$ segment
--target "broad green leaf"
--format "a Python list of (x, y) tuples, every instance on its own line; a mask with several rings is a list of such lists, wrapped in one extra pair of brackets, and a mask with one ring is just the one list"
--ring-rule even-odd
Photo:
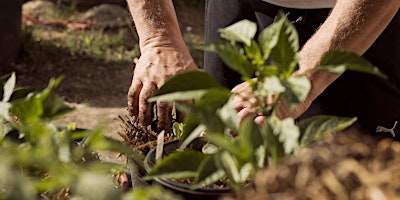
[(1, 143), (1, 142), (6, 136), (13, 128), (10, 123), (9, 123), (5, 121), (3, 120), (5, 119), (0, 119), (0, 145)]
[(187, 150), (185, 151), (181, 151), (170, 154), (162, 159), (162, 161), (156, 164), (149, 173), (149, 174), (144, 177), (145, 181), (153, 178), (173, 178), (177, 179), (182, 178), (196, 177), (198, 168), (202, 162), (206, 157), (205, 155), (197, 151)]
[(4, 95), (4, 87), (6, 83), (10, 78), (12, 74), (13, 73), (8, 73), (10, 74), (7, 74), (0, 76), (0, 85), (1, 83), (0, 92), (0, 97), (2, 98)]
[(227, 40), (244, 43), (248, 46), (252, 45), (251, 44), (251, 39), (253, 39), (255, 34), (257, 30), (257, 24), (248, 20), (242, 20), (240, 21), (235, 23), (229, 26), (219, 30), (221, 37)]
[(214, 77), (209, 74), (208, 73), (203, 71), (197, 70), (198, 71), (193, 71), (187, 72), (180, 74), (177, 75), (168, 80), (160, 89), (155, 92), (154, 96), (157, 96), (173, 92), (182, 91), (197, 90), (206, 89), (214, 87), (220, 87), (218, 83), (215, 81)]
[(69, 106), (65, 104), (63, 99), (59, 96), (56, 93), (57, 86), (59, 85), (62, 79), (63, 78), (57, 78), (59, 79), (54, 79), (50, 80), (49, 86), (44, 91), (48, 90), (48, 94), (43, 96), (43, 103), (42, 101), (43, 107), (43, 113), (42, 118), (52, 119), (74, 110), (74, 106)]
[(240, 120), (237, 112), (233, 107), (233, 99), (231, 98), (221, 109), (217, 111), (218, 114), (222, 121), (225, 125), (228, 128), (237, 133), (239, 129), (239, 124)]
[(219, 160), (218, 165), (220, 165), (225, 172), (228, 177), (232, 182), (237, 183), (241, 183), (241, 178), (240, 173), (238, 168), (238, 164), (234, 156), (232, 156), (229, 152), (225, 151), (219, 155), (218, 162)]
[(251, 163), (247, 163), (243, 165), (240, 169), (239, 174), (240, 172), (240, 177), (241, 181), (240, 182), (244, 183), (250, 176), (253, 173), (254, 169), (253, 165)]
[(259, 146), (263, 145), (263, 138), (260, 131), (259, 126), (254, 122), (254, 118), (251, 116), (246, 118), (240, 123), (238, 139), (240, 141), (242, 154), (246, 154), (247, 152), (246, 160), (251, 160), (252, 156), (253, 157), (256, 150)]
[[(318, 70), (327, 70), (338, 73), (342, 73), (342, 71), (345, 66), (345, 69), (355, 71), (366, 73), (378, 76), (382, 78), (387, 79), (387, 76), (380, 71), (380, 70), (367, 60), (352, 52), (342, 51), (331, 51), (327, 53), (326, 53), (322, 59), (320, 63), (320, 66), (317, 67)], [(336, 66), (340, 69), (335, 69), (335, 65)]]
[(300, 143), (302, 147), (307, 145), (313, 141), (321, 138), (325, 136), (345, 129), (352, 125), (357, 119), (356, 117), (352, 118), (334, 116), (326, 115), (320, 115), (318, 116), (314, 116), (303, 120), (298, 123), (298, 126), (302, 135)]
[(226, 41), (217, 41), (219, 42), (208, 43), (210, 44), (200, 45), (196, 46), (196, 48), (202, 50), (217, 53), (224, 63), (231, 69), (237, 72), (241, 75), (245, 77), (252, 77), (256, 69), (254, 65), (247, 57), (244, 53), (245, 50), (238, 44), (234, 43), (230, 43)]
[(203, 125), (199, 125), (186, 137), (181, 139), (182, 143), (180, 145), (179, 149), (182, 150), (186, 148), (187, 146), (188, 145), (196, 139), (200, 137), (200, 134), (204, 132), (206, 129), (207, 128)]
[(256, 70), (254, 65), (248, 60), (246, 55), (243, 55), (242, 51), (244, 51), (243, 49), (236, 44), (227, 43), (223, 43), (225, 44), (218, 45), (216, 49), (217, 52), (219, 56), (226, 65), (231, 69), (237, 72), (242, 76), (251, 78), (254, 74), (255, 70)]
[(265, 162), (267, 157), (266, 154), (266, 150), (265, 145), (262, 145), (258, 147), (255, 151), (254, 155), (255, 159), (255, 163), (257, 164), (257, 167), (261, 168), (265, 166)]
[(262, 65), (264, 64), (264, 60), (261, 54), (260, 48), (255, 40), (251, 40), (251, 44), (250, 46), (244, 45), (244, 49), (247, 56), (252, 62), (252, 64), (257, 65)]
[(58, 116), (66, 113), (73, 110), (73, 107), (67, 106), (60, 97), (56, 95), (56, 88), (59, 84), (63, 78), (59, 78), (57, 79), (51, 79), (47, 88), (45, 88), (42, 92), (34, 94), (28, 96), (24, 99), (20, 100), (14, 102), (11, 108), (11, 113), (18, 117), (22, 122), (28, 122), (40, 119), (51, 119)]
[(294, 122), (294, 118), (286, 118), (281, 121), (280, 125), (279, 136), (279, 141), (282, 142), (284, 151), (286, 155), (287, 155), (293, 152), (294, 150), (298, 148), (299, 144), (300, 133), (299, 129)]
[(226, 136), (218, 134), (207, 134), (205, 137), (206, 140), (219, 147), (229, 152), (239, 159), (244, 160), (247, 158), (247, 153), (242, 151), (241, 147), (236, 143), (235, 139), (229, 138), (225, 138), (229, 136)]
[(193, 116), (194, 117), (207, 127), (207, 131), (214, 132), (223, 133), (224, 129), (224, 127), (222, 122), (217, 115), (215, 111), (216, 110), (208, 109), (204, 109), (204, 107), (199, 107), (195, 105), (185, 104), (187, 103), (176, 102), (176, 108), (180, 111), (187, 115)]
[(164, 101), (176, 101), (193, 100), (191, 99), (196, 100), (202, 97), (207, 91), (206, 89), (199, 89), (201, 90), (197, 90), (181, 91), (168, 93), (153, 97), (148, 99), (149, 102)]
[(6, 102), (0, 102), (0, 124), (3, 118), (4, 119), (8, 121), (10, 120), (10, 117), (9, 112), (12, 105), (10, 103)]
[(215, 154), (219, 151), (219, 147), (215, 145), (210, 143), (206, 143), (202, 148), (202, 152), (205, 154)]
[(297, 53), (299, 48), (299, 44), (297, 32), (294, 26), (286, 17), (281, 11), (278, 16), (278, 22), (275, 22), (280, 26), (275, 34), (279, 34), (279, 38), (277, 43), (271, 52), (271, 57), (273, 64), (276, 64), (281, 69), (283, 74), (288, 77), (292, 74), (295, 69), (298, 59)]
[(13, 72), (10, 77), (6, 82), (4, 85), (3, 90), (3, 95), (2, 102), (8, 102), (10, 99), (15, 87), (16, 81), (16, 77), (14, 72)]
[(34, 88), (30, 87), (24, 87), (26, 88), (21, 88), (15, 89), (11, 96), (10, 101), (10, 102), (13, 101), (18, 100), (24, 98), (30, 94), (30, 93), (34, 92)]
[(261, 79), (265, 77), (274, 76), (279, 76), (279, 69), (274, 65), (261, 65), (263, 66), (258, 66), (258, 68), (256, 72), (257, 73), (256, 76)]
[(284, 153), (283, 144), (280, 142), (279, 137), (280, 126), (279, 121), (280, 120), (275, 117), (271, 116), (272, 117), (267, 117), (263, 128), (263, 133), (265, 140), (264, 146), (265, 145), (268, 153), (271, 157), (272, 165), (276, 165), (285, 154)]
[(282, 97), (288, 105), (288, 106), (290, 110), (294, 109), (297, 105), (299, 103), (303, 102), (306, 98), (308, 96), (309, 92), (311, 89), (311, 84), (309, 80), (305, 77), (301, 76), (292, 76), (282, 83), (285, 85), (286, 90), (287, 91), (283, 92)]
[(206, 93), (199, 99), (196, 102), (195, 100), (195, 104), (197, 107), (201, 107), (206, 109), (210, 109), (214, 111), (221, 108), (229, 99), (231, 95), (231, 93), (229, 89), (224, 88), (220, 87), (221, 88), (212, 88), (208, 89)]
[(278, 94), (282, 93), (286, 90), (284, 86), (282, 84), (278, 77), (274, 76), (269, 76), (271, 77), (267, 77), (262, 81), (260, 86), (254, 92), (255, 95), (258, 96), (266, 97), (269, 95), (274, 94)]
[(191, 187), (194, 189), (201, 187), (202, 185), (206, 185), (214, 183), (220, 180), (224, 177), (225, 174), (223, 170), (218, 168), (215, 161), (215, 160), (220, 158), (218, 154), (214, 155), (211, 155), (206, 157), (200, 165), (197, 172), (198, 174), (195, 181), (197, 183)]
[(263, 30), (261, 32), (258, 37), (258, 41), (260, 45), (262, 52), (264, 61), (265, 59), (266, 61), (269, 57), (271, 52), (275, 47), (278, 43), (279, 37), (279, 33), (282, 28), (282, 22), (278, 22), (280, 23), (274, 23), (269, 26)]
[(181, 137), (179, 141), (181, 142), (186, 140), (189, 137), (193, 137), (195, 136), (191, 136), (193, 131), (197, 127), (198, 127), (201, 122), (200, 120), (193, 116), (189, 115), (187, 115), (184, 120), (183, 127), (183, 132)]

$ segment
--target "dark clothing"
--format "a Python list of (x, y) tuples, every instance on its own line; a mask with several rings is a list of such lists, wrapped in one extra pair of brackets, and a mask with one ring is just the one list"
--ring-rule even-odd
[[(384, 80), (376, 76), (355, 72), (347, 71), (342, 75), (333, 83), (314, 101), (309, 109), (299, 118), (300, 120), (317, 114), (326, 114), (353, 117), (358, 117), (358, 122), (371, 133), (378, 134), (386, 134), (384, 133), (375, 133), (376, 126), (383, 126), (387, 128), (392, 128), (395, 122), (400, 120), (400, 12), (398, 12), (390, 24), (370, 48), (363, 56), (365, 58), (381, 69), (385, 74), (389, 76), (389, 80)], [(205, 22), (206, 42), (211, 42), (220, 39), (217, 29), (225, 27), (243, 19), (247, 19), (257, 22), (260, 31), (272, 23), (279, 9), (283, 10), (287, 14), (288, 18), (295, 26), (299, 35), (300, 47), (304, 44), (324, 21), (329, 14), (330, 9), (290, 9), (277, 6), (258, 0), (206, 0), (206, 17)], [(239, 75), (227, 68), (218, 57), (216, 54), (205, 52), (205, 70), (214, 75), (221, 85), (231, 88), (242, 82)], [(394, 131), (398, 134), (395, 139), (400, 139), (400, 123)]]

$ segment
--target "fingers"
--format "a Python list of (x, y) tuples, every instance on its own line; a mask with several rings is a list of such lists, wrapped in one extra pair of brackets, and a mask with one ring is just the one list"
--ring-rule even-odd
[(157, 127), (158, 131), (164, 130), (166, 133), (170, 133), (172, 129), (172, 123), (171, 125), (172, 119), (172, 104), (167, 102), (157, 102)]
[(143, 85), (143, 87), (141, 88), (138, 100), (138, 121), (146, 125), (150, 125), (151, 123), (152, 112), (153, 110), (152, 103), (148, 102), (148, 100), (152, 95), (155, 90), (156, 90), (156, 86), (153, 84), (146, 84), (148, 85)]
[(139, 95), (143, 85), (142, 84), (141, 82), (136, 79), (135, 78), (132, 82), (128, 92), (127, 101), (128, 99), (127, 105), (128, 103), (128, 111), (130, 116), (138, 117), (139, 108), (138, 106), (139, 104)]
[(245, 108), (241, 109), (239, 112), (238, 110), (238, 114), (240, 121), (242, 121), (246, 118), (250, 116), (256, 116), (257, 114), (255, 109), (253, 108)]

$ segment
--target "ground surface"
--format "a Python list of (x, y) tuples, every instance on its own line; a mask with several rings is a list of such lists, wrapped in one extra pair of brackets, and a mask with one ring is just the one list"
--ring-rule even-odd
[[(13, 71), (17, 74), (17, 86), (32, 86), (38, 89), (44, 89), (51, 77), (63, 76), (64, 79), (59, 87), (58, 93), (68, 102), (73, 103), (85, 104), (86, 107), (69, 114), (55, 121), (57, 125), (63, 126), (76, 121), (77, 127), (89, 129), (98, 125), (106, 126), (106, 135), (116, 138), (120, 138), (117, 133), (120, 129), (121, 122), (117, 117), (127, 115), (126, 104), (126, 96), (130, 83), (134, 66), (132, 57), (128, 57), (126, 52), (131, 52), (135, 50), (137, 41), (129, 26), (108, 30), (91, 29), (75, 30), (55, 24), (45, 24), (41, 22), (33, 22), (23, 24), (24, 35), (32, 38), (24, 39), (20, 57), (11, 67), (0, 68), (0, 75)], [(175, 4), (183, 34), (187, 38), (202, 41), (204, 2), (192, 0), (188, 1), (178, 0)], [(124, 41), (119, 45), (107, 43), (110, 47), (100, 47), (100, 54), (98, 49), (83, 49), (88, 47), (80, 43), (87, 42), (88, 38), (95, 41), (97, 35), (107, 32), (115, 32), (118, 38), (124, 30)], [(76, 7), (72, 10), (70, 5), (59, 5), (58, 9), (69, 9), (76, 12), (76, 16), (85, 11)], [(120, 160), (111, 154), (102, 154), (103, 159), (114, 161)], [(68, 22), (73, 22), (75, 13), (69, 12)], [(71, 34), (77, 34), (76, 41), (70, 38)], [(123, 52), (119, 54), (113, 54), (108, 51)], [(93, 42), (93, 46), (98, 45)], [(67, 45), (64, 43), (73, 43)], [(114, 57), (105, 59), (110, 56)], [(54, 17), (49, 20), (54, 20)]]

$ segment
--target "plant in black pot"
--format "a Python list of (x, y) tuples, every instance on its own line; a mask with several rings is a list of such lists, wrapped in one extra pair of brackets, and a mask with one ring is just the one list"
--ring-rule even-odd
[[(241, 74), (243, 80), (250, 85), (255, 101), (251, 102), (255, 111), (265, 117), (262, 125), (255, 123), (253, 115), (240, 121), (236, 110), (232, 107), (232, 96), (240, 95), (220, 86), (210, 74), (199, 70), (180, 74), (172, 78), (159, 89), (150, 101), (164, 101), (175, 102), (176, 108), (186, 115), (183, 125), (182, 134), (178, 141), (158, 145), (158, 151), (164, 148), (162, 159), (155, 159), (155, 152), (147, 156), (151, 162), (151, 169), (144, 178), (148, 180), (153, 179), (164, 185), (174, 182), (173, 189), (185, 192), (192, 190), (194, 195), (199, 191), (204, 191), (207, 186), (221, 182), (225, 184), (217, 195), (208, 194), (210, 198), (216, 198), (223, 193), (232, 191), (238, 192), (246, 183), (250, 183), (255, 172), (262, 168), (272, 165), (278, 164), (281, 158), (292, 153), (316, 139), (328, 134), (345, 129), (356, 121), (356, 118), (345, 118), (334, 116), (315, 116), (296, 123), (294, 119), (289, 117), (281, 119), (277, 115), (277, 108), (280, 103), (284, 103), (288, 109), (293, 109), (308, 96), (311, 86), (309, 81), (303, 74), (295, 75), (298, 59), (298, 36), (294, 26), (287, 20), (284, 14), (280, 14), (276, 22), (261, 32), (256, 41), (256, 23), (244, 20), (220, 30), (222, 38), (226, 40), (204, 45), (201, 49), (217, 53), (227, 66)], [(336, 51), (327, 53), (321, 61), (316, 70), (328, 70), (334, 73), (343, 73), (346, 69), (369, 73), (385, 77), (378, 69), (362, 58), (350, 52)], [(202, 141), (200, 147), (192, 148), (194, 142)]]

